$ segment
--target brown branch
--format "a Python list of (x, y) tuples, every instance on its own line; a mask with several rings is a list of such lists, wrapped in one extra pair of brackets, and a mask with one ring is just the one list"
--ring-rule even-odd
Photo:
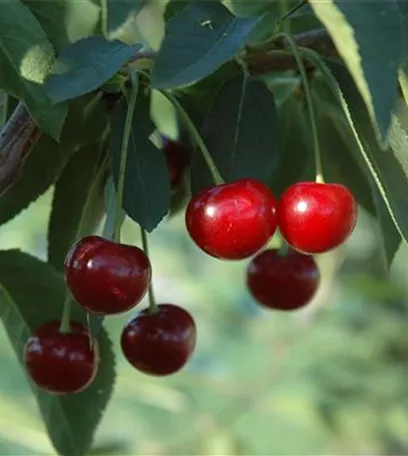
[(15, 110), (1, 131), (0, 136), (0, 196), (4, 194), (18, 179), (21, 173), (22, 168), (26, 158), (41, 135), (41, 129), (35, 124), (23, 103), (20, 101)]
[[(331, 38), (325, 29), (316, 29), (309, 31), (294, 35), (294, 39), (297, 45), (301, 47), (306, 47), (312, 49), (321, 54), (327, 57), (334, 57), (338, 55), (334, 44)], [(278, 48), (285, 48), (285, 43), (283, 39), (279, 39), (276, 43)]]
[[(279, 71), (293, 70), (297, 70), (297, 64), (295, 58), (291, 55), (275, 53), (272, 51), (286, 50), (287, 46), (281, 37), (268, 45), (269, 54), (264, 45), (256, 46), (247, 46), (246, 50), (247, 52), (244, 58), (250, 73), (255, 76), (266, 74)], [(303, 47), (311, 49), (321, 54), (326, 57), (334, 57), (338, 55), (335, 47), (330, 37), (324, 29), (317, 29), (292, 36), (299, 47)], [(304, 60), (306, 70), (311, 71), (315, 69), (313, 65), (310, 61)]]

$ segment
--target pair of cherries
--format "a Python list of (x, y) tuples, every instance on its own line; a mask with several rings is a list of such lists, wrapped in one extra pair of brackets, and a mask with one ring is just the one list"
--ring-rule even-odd
[[(80, 240), (70, 249), (65, 262), (65, 278), (73, 298), (89, 313), (99, 315), (112, 315), (125, 312), (136, 306), (146, 294), (151, 280), (151, 264), (144, 252), (138, 247), (116, 243), (97, 236), (89, 236)], [(53, 321), (40, 326), (25, 345), (25, 362), (28, 373), (35, 384), (42, 389), (54, 394), (67, 394), (80, 392), (89, 386), (97, 374), (99, 362), (99, 352), (97, 343), (91, 346), (87, 329), (80, 323), (72, 321), (68, 332), (61, 332), (59, 322)], [(161, 304), (153, 311), (146, 309), (137, 314), (123, 329), (121, 337), (121, 346), (126, 359), (139, 371), (152, 375), (170, 375), (181, 369), (187, 362), (193, 353), (196, 343), (196, 325), (190, 313), (175, 304)], [(185, 149), (178, 143), (162, 136), (163, 150), (168, 166), (171, 188), (175, 189), (180, 184), (188, 158)]]
[[(213, 187), (204, 190), (191, 200), (186, 210), (186, 227), (192, 239), (206, 253), (217, 258), (227, 260), (240, 260), (254, 256), (247, 267), (247, 287), (256, 301), (267, 308), (283, 310), (291, 310), (301, 308), (310, 301), (317, 291), (320, 280), (320, 273), (315, 261), (311, 255), (327, 252), (341, 245), (351, 234), (355, 226), (357, 218), (357, 204), (349, 190), (344, 185), (309, 182), (295, 183), (285, 191), (278, 202), (268, 187), (259, 181), (252, 179), (242, 179)], [(270, 241), (278, 227), (289, 248), (285, 254), (273, 249), (268, 249), (259, 253)]]
[[(74, 244), (67, 255), (65, 263), (65, 276), (67, 285), (74, 299), (89, 313), (99, 315), (112, 315), (122, 313), (135, 307), (145, 296), (151, 281), (151, 264), (144, 252), (136, 246), (115, 243), (98, 236), (87, 236)], [(144, 309), (131, 319), (121, 333), (121, 348), (127, 360), (138, 370), (147, 374), (160, 376), (174, 374), (186, 364), (193, 352), (196, 344), (196, 326), (190, 313), (175, 304), (159, 304), (154, 310)], [(87, 329), (79, 322), (71, 322), (70, 331), (65, 333), (60, 331), (58, 322), (51, 322), (43, 325), (29, 339), (25, 348), (25, 363), (29, 374), (34, 383), (42, 389), (55, 394), (66, 394), (80, 392), (90, 385), (94, 379), (98, 370), (99, 356), (97, 343), (91, 346)]]

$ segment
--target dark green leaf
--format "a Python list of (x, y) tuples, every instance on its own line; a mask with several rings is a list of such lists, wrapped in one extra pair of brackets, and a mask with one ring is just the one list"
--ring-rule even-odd
[(113, 33), (122, 26), (131, 15), (134, 16), (139, 12), (144, 5), (145, 0), (107, 0), (108, 33)]
[(100, 8), (90, 0), (85, 0), (68, 2), (65, 0), (23, 0), (23, 2), (32, 12), (35, 16), (53, 45), (58, 52), (69, 44), (90, 35), (95, 33), (100, 14)]
[(152, 86), (156, 88), (172, 88), (186, 85), (203, 78), (213, 72), (225, 62), (238, 53), (246, 42), (249, 35), (260, 19), (259, 17), (245, 18), (238, 18), (233, 15), (219, 2), (205, 1), (194, 1), (171, 19), (167, 24), (165, 36), (154, 66), (152, 74)]
[(223, 65), (217, 70), (215, 72), (194, 84), (183, 88), (178, 94), (182, 102), (185, 97), (188, 97), (189, 104), (194, 106), (200, 113), (207, 115), (212, 107), (216, 96), (227, 79), (229, 79), (239, 73), (240, 69), (237, 64), (231, 60)]
[(54, 66), (52, 73), (48, 78), (45, 84), (46, 91), (50, 97), (55, 103), (74, 98), (92, 91), (101, 86), (133, 56), (137, 53), (141, 46), (137, 45), (131, 46), (119, 41), (109, 41), (101, 36), (93, 36), (78, 41), (62, 50)]
[[(279, 1), (263, 0), (250, 0), (252, 1), (244, 0), (231, 0), (230, 2), (232, 11), (236, 16), (246, 17), (259, 14), (264, 12), (270, 9), (277, 9), (281, 10), (279, 3)], [(286, 1), (284, 7), (290, 2)]]
[[(23, 365), (23, 350), (26, 340), (37, 327), (47, 321), (60, 318), (66, 289), (63, 277), (49, 265), (18, 250), (0, 251), (0, 310), (2, 322), (19, 361)], [(99, 371), (93, 384), (83, 392), (67, 396), (54, 396), (43, 392), (30, 383), (38, 403), (50, 438), (58, 453), (64, 456), (83, 456), (91, 446), (93, 435), (111, 395), (115, 378), (114, 365), (114, 356), (110, 340), (104, 331), (99, 338), (100, 354), (100, 362)], [(76, 306), (73, 310), (73, 318), (84, 322), (84, 313)]]
[(308, 119), (304, 103), (295, 94), (291, 94), (282, 104), (279, 109), (279, 124), (278, 135), (279, 147), (278, 166), (274, 171), (270, 181), (272, 189), (277, 196), (280, 196), (286, 188), (305, 177), (307, 166), (310, 161), (310, 152), (311, 148), (310, 139), (310, 126), (307, 121)]
[(23, 0), (23, 2), (31, 11), (37, 19), (40, 24), (55, 48), (58, 50), (68, 45), (70, 42), (67, 29), (61, 22), (61, 18), (63, 18), (67, 12), (67, 2), (63, 0), (55, 0), (51, 1), (45, 0)]
[(408, 2), (397, 2), (397, 5), (400, 11), (401, 16), (402, 30), (402, 43), (403, 47), (402, 54), (399, 71), (399, 81), (402, 92), (405, 99), (406, 104), (408, 105)]
[[(149, 232), (153, 230), (167, 213), (170, 205), (170, 185), (167, 165), (164, 154), (155, 146), (149, 138), (155, 127), (150, 117), (150, 100), (140, 91), (132, 121), (132, 129), (128, 152), (124, 185), (123, 207), (128, 216)], [(111, 145), (112, 157), (112, 169), (115, 185), (118, 186), (120, 162), (120, 155), (127, 105), (126, 101), (122, 100), (117, 107), (113, 117)]]
[(109, 127), (109, 116), (106, 101), (100, 97), (100, 93), (93, 93), (74, 99), (70, 103), (67, 119), (62, 132), (60, 142), (62, 147), (66, 149), (76, 149), (98, 141), (106, 132)]
[(54, 61), (54, 51), (52, 46), (36, 18), (26, 6), (17, 0), (2, 0), (0, 4), (0, 87), (10, 94), (24, 101), (31, 114), (45, 132), (58, 140), (67, 112), (67, 106), (63, 104), (53, 106), (50, 100), (46, 95), (43, 88), (44, 81)]
[(408, 148), (408, 137), (396, 115), (392, 115), (389, 139), (390, 148), (386, 151), (381, 148), (378, 142), (367, 111), (363, 101), (348, 72), (342, 65), (331, 63), (330, 68), (337, 80), (344, 98), (347, 110), (355, 128), (355, 135), (359, 142), (359, 148), (372, 176), (395, 224), (402, 237), (408, 241), (408, 215), (406, 209), (408, 205), (408, 194), (407, 190), (408, 180), (408, 156), (406, 152)]
[(190, 0), (169, 0), (166, 6), (164, 14), (164, 18), (166, 22), (170, 20), (171, 18), (177, 14), (190, 3)]
[[(273, 95), (263, 82), (239, 75), (228, 80), (223, 86), (218, 94), (202, 129), (202, 136), (224, 180), (229, 181), (246, 177), (256, 178), (266, 183), (277, 164), (278, 154), (278, 119)], [(202, 169), (193, 168), (192, 175), (192, 186), (194, 193), (198, 189), (195, 180), (196, 174), (201, 173)]]
[(48, 230), (48, 260), (57, 270), (62, 271), (66, 255), (72, 244), (82, 237), (94, 233), (103, 216), (103, 181), (106, 171), (106, 164), (99, 173), (101, 165), (101, 144), (95, 143), (80, 150), (72, 157), (56, 182)]
[(391, 217), (388, 209), (384, 201), (377, 188), (374, 189), (374, 199), (376, 207), (376, 213), (382, 240), (384, 257), (389, 268), (392, 265), (396, 255), (403, 241)]
[(402, 37), (401, 20), (395, 0), (360, 1), (322, 0), (308, 0), (318, 18), (323, 22), (333, 40), (339, 53), (344, 60), (362, 96), (372, 118), (377, 122), (381, 139), (386, 142), (388, 129), (390, 125), (392, 109), (395, 101), (397, 86), (397, 70), (402, 51)]

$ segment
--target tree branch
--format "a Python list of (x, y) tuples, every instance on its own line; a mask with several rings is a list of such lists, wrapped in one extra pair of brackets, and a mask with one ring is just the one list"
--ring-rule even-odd
[[(247, 46), (246, 49), (247, 52), (244, 58), (250, 73), (255, 76), (266, 74), (279, 71), (293, 70), (297, 70), (297, 64), (295, 58), (291, 55), (275, 53), (272, 51), (286, 50), (286, 44), (282, 38), (259, 46)], [(324, 29), (315, 29), (310, 31), (298, 34), (293, 37), (296, 43), (300, 47), (304, 47), (312, 49), (326, 57), (333, 57), (338, 56), (337, 51), (330, 37)], [(315, 69), (311, 62), (305, 60), (304, 64), (307, 70), (311, 71)]]
[(23, 103), (20, 101), (15, 110), (1, 131), (0, 136), (0, 196), (4, 194), (19, 178), (25, 160), (35, 144), (41, 135), (41, 129), (35, 124)]

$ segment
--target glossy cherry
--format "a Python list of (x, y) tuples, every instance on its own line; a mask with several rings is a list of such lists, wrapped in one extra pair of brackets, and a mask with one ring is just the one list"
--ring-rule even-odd
[(285, 255), (280, 254), (278, 250), (274, 249), (268, 249), (255, 256), (248, 265), (247, 270), (247, 286), (250, 292), (256, 301), (263, 306), (270, 309), (283, 310), (291, 310), (298, 309), (308, 304), (315, 294), (319, 286), (320, 280), (320, 273), (317, 264), (312, 257), (289, 249)]
[(261, 182), (254, 179), (241, 179), (229, 183), (218, 185), (202, 191), (189, 202), (186, 212), (186, 226), (191, 238), (203, 251), (217, 258), (228, 260), (238, 260), (246, 258), (254, 254), (267, 244), (275, 232), (277, 224), (276, 215), (276, 201), (268, 187)]
[(169, 173), (170, 183), (173, 190), (180, 184), (185, 168), (186, 169), (187, 164), (187, 152), (181, 143), (172, 140), (162, 135), (162, 149), (165, 154)]
[(124, 312), (132, 308), (139, 303), (146, 293), (151, 279), (151, 266), (149, 260), (142, 250), (135, 246), (120, 244), (110, 241), (98, 236), (89, 236), (83, 238), (73, 245), (68, 254), (65, 261), (65, 278), (72, 295), (78, 303), (90, 313), (99, 314), (115, 314)]
[(69, 333), (61, 333), (59, 329), (60, 323), (55, 320), (44, 324), (29, 338), (25, 346), (24, 355), (24, 360), (27, 371), (31, 379), (39, 388), (50, 393), (59, 395), (76, 393), (84, 390), (93, 382), (98, 370), (99, 356), (97, 344), (91, 350), (88, 332), (82, 324), (71, 321)]
[(326, 252), (340, 245), (351, 235), (357, 220), (357, 204), (352, 194), (345, 186), (338, 184), (330, 184), (311, 182), (303, 182), (292, 185), (284, 192), (278, 205), (278, 222), (281, 233), (290, 246), (299, 251), (308, 254), (314, 254)]
[(187, 362), (191, 356), (196, 346), (196, 327), (192, 316), (185, 310), (173, 304), (159, 304), (155, 313), (151, 313), (148, 308), (137, 314), (125, 327), (121, 336), (121, 346), (126, 359), (138, 370), (146, 374), (158, 376), (170, 375), (180, 370)]

